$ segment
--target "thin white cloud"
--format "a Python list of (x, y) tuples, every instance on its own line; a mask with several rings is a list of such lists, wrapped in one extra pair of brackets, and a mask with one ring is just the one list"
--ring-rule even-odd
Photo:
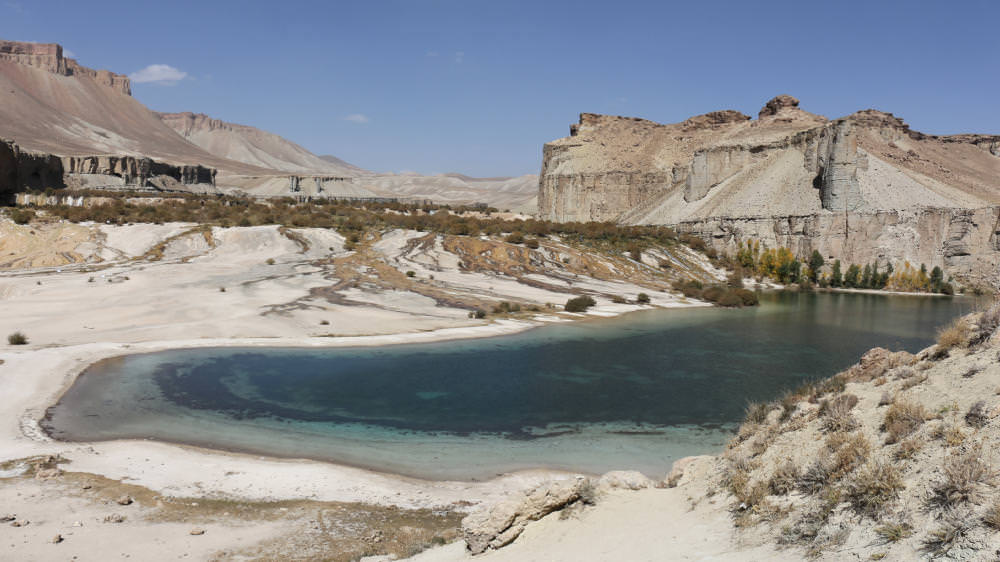
[(464, 51), (459, 51), (455, 53), (455, 58), (454, 56), (455, 63), (459, 64), (463, 63), (465, 54)]
[(158, 84), (171, 85), (175, 84), (179, 81), (185, 79), (188, 75), (187, 73), (169, 65), (161, 64), (152, 64), (130, 75), (131, 80), (136, 83), (154, 83)]
[(354, 113), (356, 114), (351, 114), (345, 117), (344, 116), (344, 120), (356, 123), (363, 124), (368, 123), (370, 120), (366, 115), (358, 113)]
[(22, 4), (15, 2), (4, 2), (4, 6), (8, 9), (16, 13), (20, 14), (24, 14), (26, 11)]
[(425, 56), (430, 57), (438, 57), (439, 55), (440, 54), (436, 51), (428, 51)]
[(77, 55), (72, 51), (68, 49), (64, 48), (63, 51), (63, 55), (68, 58), (76, 58)]

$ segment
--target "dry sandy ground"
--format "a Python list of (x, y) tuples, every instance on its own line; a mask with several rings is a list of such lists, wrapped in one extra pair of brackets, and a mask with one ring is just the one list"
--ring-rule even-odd
[[(397, 231), (363, 240), (356, 251), (346, 251), (344, 239), (334, 231), (269, 227), (206, 229), (184, 224), (120, 226), (78, 225), (56, 222), (18, 226), (0, 221), (0, 335), (22, 330), (30, 339), (28, 346), (0, 346), (0, 461), (58, 454), (67, 460), (64, 470), (136, 486), (159, 498), (214, 497), (246, 502), (302, 501), (323, 502), (362, 502), (366, 505), (452, 512), (566, 475), (541, 470), (509, 474), (489, 482), (428, 482), (320, 462), (263, 458), (143, 441), (53, 443), (40, 430), (37, 422), (85, 366), (103, 358), (128, 353), (197, 346), (308, 346), (375, 345), (497, 335), (570, 318), (546, 303), (561, 303), (578, 291), (595, 293), (598, 303), (589, 317), (609, 316), (638, 309), (636, 304), (614, 304), (609, 297), (647, 291), (657, 306), (699, 306), (662, 290), (668, 282), (657, 267), (583, 253), (552, 239), (537, 253), (487, 240), (470, 239), (469, 247), (422, 233)], [(0, 525), (0, 558), (34, 560), (64, 559), (100, 553), (99, 559), (126, 557), (149, 559), (208, 559), (274, 539), (299, 534), (303, 517), (243, 518), (213, 514), (203, 535), (188, 535), (191, 525), (155, 517), (129, 517), (123, 526), (102, 522), (112, 504), (66, 492), (75, 488), (65, 475), (52, 479), (0, 478), (0, 508), (33, 522), (23, 527)], [(702, 259), (683, 249), (674, 254), (658, 252), (648, 258), (671, 261), (673, 274), (722, 275)], [(471, 320), (465, 307), (505, 300), (538, 307), (540, 311)], [(260, 549), (255, 557), (278, 551), (287, 559), (289, 550)], [(50, 542), (57, 533), (64, 537), (62, 544)]]

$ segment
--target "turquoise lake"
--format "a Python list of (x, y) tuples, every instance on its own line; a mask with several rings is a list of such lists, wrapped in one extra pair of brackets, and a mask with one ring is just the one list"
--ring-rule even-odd
[(932, 343), (937, 328), (974, 308), (974, 299), (819, 293), (766, 293), (760, 307), (737, 310), (706, 308), (643, 311), (608, 320), (549, 325), (514, 335), (491, 338), (373, 348), (219, 348), (176, 350), (114, 358), (89, 367), (51, 410), (44, 424), (52, 437), (73, 442), (131, 438), (150, 439), (272, 456), (316, 459), (429, 479), (479, 480), (520, 469), (547, 468), (595, 473), (628, 468), (661, 478), (678, 457), (719, 451), (732, 434), (748, 402), (771, 400), (806, 380), (829, 376), (850, 365), (872, 346), (916, 351)]

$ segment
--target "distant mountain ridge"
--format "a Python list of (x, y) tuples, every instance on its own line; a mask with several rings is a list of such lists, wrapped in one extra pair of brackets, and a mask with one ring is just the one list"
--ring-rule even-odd
[[(196, 177), (214, 179), (214, 185), (201, 184), (191, 190), (242, 193), (254, 196), (361, 197), (395, 197), (428, 199), (450, 204), (482, 203), (534, 213), (537, 194), (537, 175), (517, 178), (473, 178), (459, 174), (420, 176), (374, 173), (332, 156), (317, 156), (300, 145), (269, 132), (251, 126), (229, 123), (197, 112), (161, 113), (152, 111), (132, 97), (129, 77), (104, 70), (92, 70), (65, 56), (61, 45), (0, 40), (0, 139), (15, 142), (20, 154), (39, 153), (100, 165), (74, 166), (71, 171), (51, 166), (43, 176), (65, 172), (75, 176), (52, 186), (124, 184), (157, 187), (141, 173), (131, 174), (127, 181), (120, 176), (122, 165), (104, 165), (128, 156), (131, 167), (145, 166), (143, 158), (169, 164), (175, 174), (201, 166), (214, 170)], [(0, 160), (0, 168), (12, 165), (10, 158)], [(169, 184), (174, 188), (187, 189), (180, 181)], [(8, 177), (7, 170), (0, 170), (0, 177)]]

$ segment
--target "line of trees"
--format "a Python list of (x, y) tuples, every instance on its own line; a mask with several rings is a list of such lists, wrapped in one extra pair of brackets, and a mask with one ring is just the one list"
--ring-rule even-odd
[(749, 240), (739, 246), (736, 257), (737, 265), (759, 277), (772, 279), (783, 284), (797, 284), (808, 287), (815, 285), (822, 287), (867, 289), (954, 294), (954, 288), (950, 280), (946, 281), (942, 269), (936, 265), (929, 273), (924, 263), (917, 269), (907, 262), (897, 271), (890, 262), (882, 270), (877, 262), (862, 265), (850, 263), (845, 270), (839, 258), (829, 264), (829, 272), (822, 271), (827, 264), (823, 256), (815, 249), (806, 260), (800, 261), (788, 247), (769, 248), (754, 240)]

